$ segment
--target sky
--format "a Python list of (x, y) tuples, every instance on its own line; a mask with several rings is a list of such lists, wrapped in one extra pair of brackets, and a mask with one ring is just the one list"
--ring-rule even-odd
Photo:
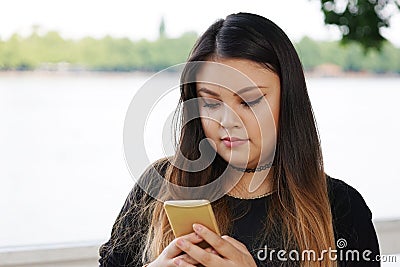
[[(195, 31), (200, 34), (217, 19), (226, 17), (229, 13), (244, 12), (255, 13), (269, 18), (281, 27), (287, 34), (292, 41), (297, 41), (306, 35), (317, 40), (336, 40), (340, 38), (340, 33), (336, 26), (326, 26), (323, 22), (323, 15), (320, 9), (320, 0), (302, 0), (226, 1), (209, 0), (195, 1), (181, 1), (175, 0), (161, 1), (147, 0), (143, 1), (123, 0), (104, 1), (98, 0), (0, 0), (0, 39), (4, 40), (9, 38), (14, 32), (23, 35), (30, 35), (33, 24), (41, 27), (39, 32), (46, 32), (52, 30), (58, 31), (65, 38), (78, 39), (85, 36), (90, 36), (98, 38), (108, 35), (115, 37), (127, 37), (133, 40), (146, 39), (153, 40), (158, 37), (159, 25), (162, 17), (164, 17), (166, 28), (166, 32), (169, 37), (177, 37), (187, 31)], [(390, 28), (382, 32), (395, 46), (400, 47), (400, 13), (392, 17)]]

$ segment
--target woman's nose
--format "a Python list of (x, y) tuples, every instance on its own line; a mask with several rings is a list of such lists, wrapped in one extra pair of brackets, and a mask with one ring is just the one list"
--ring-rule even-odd
[(222, 109), (221, 110), (221, 114), (220, 123), (222, 127), (227, 128), (240, 127), (241, 123), (241, 120), (239, 116), (229, 105), (225, 104), (224, 104)]

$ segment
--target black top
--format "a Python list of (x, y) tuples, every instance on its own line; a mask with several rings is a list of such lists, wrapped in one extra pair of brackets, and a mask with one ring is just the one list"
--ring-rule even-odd
[[(379, 246), (375, 230), (371, 220), (372, 215), (363, 198), (357, 190), (340, 180), (327, 176), (329, 198), (331, 205), (337, 250), (337, 254), (333, 252), (332, 257), (336, 255), (340, 267), (348, 266), (350, 267), (361, 266), (365, 267), (380, 266), (375, 257), (379, 254)], [(245, 210), (245, 215), (233, 221), (233, 232), (229, 235), (245, 244), (255, 260), (258, 266), (290, 266), (296, 262), (291, 260), (297, 257), (295, 253), (290, 251), (277, 253), (281, 248), (276, 248), (271, 244), (257, 245), (254, 241), (260, 234), (268, 207), (269, 196), (256, 199), (244, 200), (228, 196), (228, 202), (233, 211), (240, 213)], [(112, 248), (111, 244), (116, 235), (135, 233), (145, 234), (149, 223), (136, 218), (134, 209), (127, 213), (133, 203), (139, 201), (144, 193), (139, 186), (134, 186), (116, 220), (126, 220), (125, 225), (130, 226), (129, 230), (113, 228), (110, 240), (100, 247), (100, 266), (130, 266), (135, 267), (144, 265), (139, 258), (133, 258), (142, 252), (143, 240), (136, 238), (129, 246), (135, 255), (131, 255), (130, 253)], [(370, 259), (369, 262), (363, 259)], [(272, 248), (276, 251), (271, 252)], [(110, 256), (105, 257), (106, 253)], [(324, 255), (328, 257), (329, 253)], [(301, 252), (299, 258), (301, 259)]]

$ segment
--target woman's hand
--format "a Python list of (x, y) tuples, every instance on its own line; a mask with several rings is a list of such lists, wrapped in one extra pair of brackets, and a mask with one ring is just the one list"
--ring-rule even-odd
[[(175, 238), (163, 251), (155, 260), (146, 266), (151, 267), (175, 267), (176, 265), (173, 261), (179, 259), (189, 264), (189, 266), (194, 266), (200, 263), (186, 254), (180, 255), (183, 251), (176, 245), (177, 238)], [(193, 245), (199, 243), (204, 240), (200, 236), (192, 232), (192, 233), (179, 237), (179, 239), (185, 240)], [(216, 253), (212, 248), (208, 248), (204, 251), (207, 253)]]
[[(194, 224), (193, 227), (196, 233), (208, 243), (218, 253), (210, 253), (196, 245), (190, 240), (183, 238), (178, 238), (176, 244), (178, 247), (194, 260), (208, 267), (218, 267), (222, 266), (227, 267), (257, 267), (257, 266), (252, 256), (244, 244), (229, 236), (223, 236), (221, 237), (204, 226), (199, 224)], [(174, 260), (175, 266), (191, 267), (195, 267), (195, 265), (185, 260), (185, 259), (178, 258)]]

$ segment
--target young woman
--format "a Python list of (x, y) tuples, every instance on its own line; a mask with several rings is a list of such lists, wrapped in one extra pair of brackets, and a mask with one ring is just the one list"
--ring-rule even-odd
[[(340, 180), (329, 177), (324, 171), (320, 143), (300, 61), (292, 44), (284, 32), (270, 20), (254, 14), (238, 13), (216, 22), (199, 38), (192, 51), (182, 75), (181, 96), (179, 108), (183, 105), (181, 116), (184, 123), (179, 132), (179, 141), (176, 155), (158, 160), (146, 169), (129, 195), (113, 227), (110, 240), (100, 247), (100, 266), (219, 266), (381, 266), (375, 257), (379, 254), (379, 248), (369, 209), (362, 197), (355, 189)], [(175, 239), (160, 199), (179, 198), (179, 191), (165, 190), (151, 182), (160, 174), (166, 182), (188, 188), (195, 188), (212, 183), (219, 179), (224, 181), (212, 190), (201, 193), (208, 193), (222, 236), (218, 235), (201, 225), (193, 225), (193, 233)], [(181, 167), (187, 162), (197, 160), (210, 162), (197, 171), (191, 171)], [(200, 152), (201, 141), (207, 137), (203, 151), (216, 151), (211, 161)], [(204, 240), (212, 246), (204, 250), (195, 245)]]

